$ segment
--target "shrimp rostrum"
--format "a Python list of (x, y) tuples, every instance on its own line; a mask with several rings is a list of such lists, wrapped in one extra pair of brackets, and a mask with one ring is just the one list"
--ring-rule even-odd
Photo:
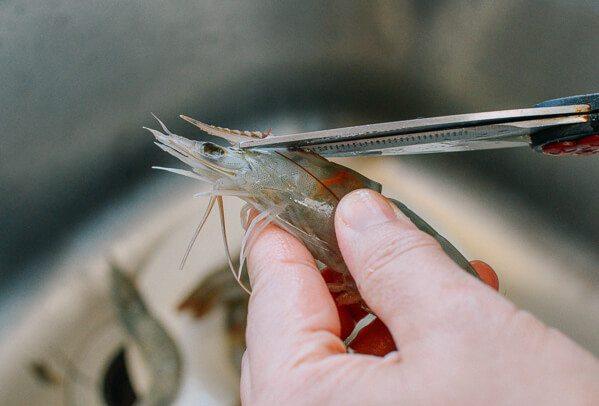
[[(251, 247), (252, 235), (259, 233), (268, 223), (273, 223), (286, 230), (303, 242), (316, 259), (338, 275), (327, 284), (338, 305), (347, 305), (360, 303), (367, 309), (344, 262), (337, 243), (334, 225), (334, 213), (337, 205), (343, 196), (356, 189), (367, 188), (380, 192), (382, 188), (380, 184), (344, 166), (331, 162), (315, 153), (299, 150), (277, 149), (239, 149), (237, 144), (245, 137), (264, 137), (265, 133), (233, 130), (211, 126), (185, 116), (180, 116), (207, 133), (227, 140), (230, 145), (225, 147), (209, 142), (190, 140), (172, 133), (159, 121), (164, 132), (150, 129), (157, 141), (157, 145), (189, 166), (189, 170), (159, 168), (200, 180), (211, 184), (210, 200), (200, 226), (196, 230), (194, 240), (216, 202), (219, 208), (225, 246), (230, 267), (241, 285), (241, 273), (245, 259)], [(224, 227), (223, 196), (235, 196), (247, 202), (242, 216), (246, 215), (249, 208), (255, 208), (260, 214), (253, 218), (242, 241), (239, 264), (235, 270), (230, 256)], [(467, 272), (477, 276), (468, 261), (446, 240), (418, 216), (401, 203), (394, 201), (400, 210), (404, 213), (422, 230), (436, 238), (448, 255)], [(193, 243), (193, 238), (184, 258), (186, 258)]]

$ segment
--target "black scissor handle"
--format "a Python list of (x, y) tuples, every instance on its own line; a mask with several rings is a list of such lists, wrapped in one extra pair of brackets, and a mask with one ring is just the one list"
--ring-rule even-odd
[(535, 107), (551, 107), (571, 105), (586, 104), (590, 106), (591, 112), (595, 112), (599, 111), (599, 93), (590, 93), (592, 94), (570, 96), (568, 97), (558, 98), (549, 100), (536, 104)]

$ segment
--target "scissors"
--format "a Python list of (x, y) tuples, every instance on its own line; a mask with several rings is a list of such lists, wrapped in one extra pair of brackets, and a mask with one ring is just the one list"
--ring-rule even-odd
[(240, 142), (240, 148), (295, 148), (309, 150), (328, 157), (380, 155), (394, 155), (474, 150), (529, 146), (536, 151), (551, 155), (587, 155), (599, 153), (599, 93), (548, 100), (528, 108), (444, 116), (356, 126), (284, 135), (276, 135)]

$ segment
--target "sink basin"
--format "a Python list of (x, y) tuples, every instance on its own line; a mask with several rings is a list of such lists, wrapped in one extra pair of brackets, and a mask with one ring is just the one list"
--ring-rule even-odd
[[(154, 147), (141, 126), (154, 126), (150, 112), (156, 113), (175, 132), (190, 138), (210, 139), (176, 118), (181, 113), (228, 128), (271, 130), (277, 134), (438, 115), (527, 107), (545, 99), (598, 91), (599, 7), (588, 1), (468, 2), (464, 0), (375, 2), (257, 1), (229, 4), (216, 1), (190, 2), (54, 2), (7, 0), (0, 5), (1, 48), (0, 127), (0, 286), (0, 404), (100, 404), (108, 381), (120, 381), (126, 365), (131, 388), (121, 387), (122, 395), (147, 393), (149, 370), (118, 324), (108, 290), (108, 264), (112, 261), (133, 275), (147, 306), (177, 342), (185, 365), (177, 403), (236, 404), (238, 378), (223, 335), (224, 313), (219, 308), (200, 321), (176, 312), (176, 306), (206, 274), (225, 265), (216, 219), (212, 219), (201, 236), (185, 271), (175, 269), (205, 203), (192, 198), (201, 186), (185, 179), (150, 171), (150, 165), (172, 165), (173, 160)], [(523, 149), (341, 161), (383, 184), (385, 193), (405, 203), (457, 245), (468, 258), (485, 260), (498, 271), (502, 294), (565, 333), (599, 356), (599, 229), (597, 177), (599, 162), (595, 157), (555, 159)], [(238, 202), (229, 201), (227, 215), (232, 246), (239, 245)]]

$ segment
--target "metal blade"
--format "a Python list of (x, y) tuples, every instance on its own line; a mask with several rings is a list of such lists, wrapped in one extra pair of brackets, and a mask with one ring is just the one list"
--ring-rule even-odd
[[(315, 145), (346, 145), (346, 151), (351, 152), (351, 146), (360, 146), (360, 143), (378, 139), (380, 144), (384, 139), (390, 139), (392, 144), (399, 142), (403, 146), (434, 142), (469, 140), (499, 136), (512, 136), (508, 129), (513, 127), (517, 127), (515, 122), (554, 118), (566, 117), (587, 113), (591, 110), (588, 104), (563, 106), (543, 107), (465, 114), (382, 123), (294, 134), (268, 137), (261, 139), (240, 142), (240, 148), (296, 147), (316, 150)], [(528, 132), (516, 131), (513, 135), (526, 135)], [(501, 127), (501, 123), (508, 128)], [(496, 129), (493, 125), (500, 125)], [(401, 135), (405, 137), (396, 137)]]
[(431, 153), (530, 146), (530, 135), (543, 128), (572, 125), (588, 121), (588, 115), (577, 115), (520, 121), (507, 123), (448, 129), (370, 138), (366, 139), (331, 142), (303, 146), (302, 149), (311, 150), (321, 155), (330, 157), (376, 155), (393, 155)]

